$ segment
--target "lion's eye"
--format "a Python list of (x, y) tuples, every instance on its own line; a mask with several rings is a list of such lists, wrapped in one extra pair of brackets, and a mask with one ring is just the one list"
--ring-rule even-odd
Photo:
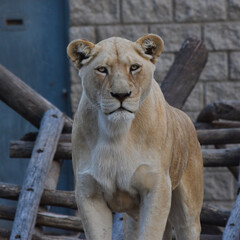
[(101, 73), (103, 73), (107, 74), (108, 72), (107, 68), (102, 66), (98, 67), (95, 69)]
[(138, 64), (133, 64), (132, 66), (131, 64), (130, 70), (131, 72), (135, 71), (140, 68), (140, 65)]

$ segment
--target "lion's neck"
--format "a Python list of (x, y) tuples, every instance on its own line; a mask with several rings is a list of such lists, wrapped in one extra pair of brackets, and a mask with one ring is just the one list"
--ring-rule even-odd
[(113, 116), (114, 119), (112, 119), (107, 116), (100, 111), (98, 113), (98, 124), (99, 132), (102, 138), (106, 140), (114, 141), (118, 141), (125, 138), (128, 134), (131, 128), (132, 122), (134, 116), (130, 116), (126, 115), (129, 113), (124, 114), (126, 113), (117, 114), (120, 116)]

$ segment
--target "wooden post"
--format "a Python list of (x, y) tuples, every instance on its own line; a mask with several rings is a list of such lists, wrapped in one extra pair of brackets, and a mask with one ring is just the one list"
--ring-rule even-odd
[[(240, 194), (239, 192), (235, 203), (230, 216), (227, 222), (223, 235), (223, 240), (239, 240), (240, 236)], [(239, 170), (238, 181), (238, 192), (240, 189), (240, 172)], [(239, 164), (240, 162), (240, 153), (239, 155)]]
[(161, 86), (162, 91), (168, 103), (173, 106), (181, 109), (192, 90), (196, 84), (201, 73), (207, 61), (207, 56), (208, 54), (205, 46), (202, 41), (197, 39), (189, 38), (183, 43), (181, 48), (173, 64), (163, 82)]
[(50, 109), (45, 113), (43, 118), (41, 122), (40, 131), (35, 144), (29, 164), (27, 168), (23, 185), (17, 206), (17, 210), (13, 226), (11, 235), (10, 240), (19, 239), (31, 239), (32, 234), (36, 219), (38, 208), (43, 190), (44, 186), (45, 179), (51, 165), (56, 149), (59, 138), (63, 128), (64, 123), (64, 119), (63, 114), (59, 111), (55, 109)]

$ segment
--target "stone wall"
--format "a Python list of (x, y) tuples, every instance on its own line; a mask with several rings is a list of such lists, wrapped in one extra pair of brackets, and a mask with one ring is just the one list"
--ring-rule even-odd
[[(184, 107), (184, 111), (194, 120), (202, 108), (207, 104), (213, 101), (227, 99), (240, 99), (240, 0), (90, 0), (86, 1), (82, 0), (69, 0), (70, 8), (70, 40), (78, 38), (84, 38), (94, 42), (113, 36), (119, 36), (134, 40), (147, 33), (154, 33), (160, 35), (163, 39), (165, 43), (165, 48), (163, 53), (157, 63), (157, 69), (155, 73), (155, 79), (160, 83), (168, 71), (182, 43), (187, 37), (194, 36), (204, 41), (209, 52), (208, 62), (200, 77), (199, 82), (188, 99)], [(205, 201), (214, 203), (227, 208), (231, 208), (236, 192), (236, 184), (229, 171), (224, 168), (205, 169)], [(71, 64), (71, 80), (72, 82), (71, 93), (73, 113), (75, 111), (81, 95), (81, 84), (76, 71)]]

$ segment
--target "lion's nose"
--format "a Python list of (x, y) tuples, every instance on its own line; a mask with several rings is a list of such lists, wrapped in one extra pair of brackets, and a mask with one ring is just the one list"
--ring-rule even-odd
[(121, 102), (123, 102), (126, 98), (130, 96), (132, 92), (131, 91), (127, 93), (115, 93), (111, 92), (111, 96), (117, 99)]

